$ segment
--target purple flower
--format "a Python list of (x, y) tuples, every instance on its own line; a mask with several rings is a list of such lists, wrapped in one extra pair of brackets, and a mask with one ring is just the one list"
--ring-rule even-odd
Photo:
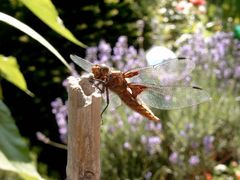
[(194, 155), (190, 157), (189, 162), (190, 165), (195, 166), (198, 164), (199, 164), (200, 160), (198, 156), (196, 155)]
[(113, 53), (112, 60), (115, 61), (120, 61), (124, 59), (125, 54), (127, 51), (127, 40), (125, 36), (121, 36), (123, 37), (119, 37), (118, 41), (113, 49)]
[(108, 132), (112, 134), (113, 133), (117, 130), (116, 129), (113, 125), (109, 125), (107, 131), (108, 129)]
[(151, 179), (152, 175), (152, 172), (148, 171), (144, 176), (144, 179), (148, 180)]
[(152, 154), (153, 154), (160, 150), (160, 148), (161, 140), (159, 136), (151, 136), (153, 137), (149, 137), (147, 143), (147, 148), (149, 153)]
[(161, 131), (162, 129), (162, 124), (160, 123), (155, 123), (151, 121), (149, 122), (148, 122), (146, 126), (146, 130), (153, 131)]
[(169, 161), (173, 164), (177, 164), (179, 160), (179, 156), (177, 152), (172, 152), (174, 153), (171, 153), (169, 157)]
[(186, 131), (187, 131), (191, 130), (194, 126), (194, 124), (192, 123), (186, 123), (185, 127)]
[(118, 128), (122, 128), (123, 126), (123, 121), (121, 120), (120, 119), (117, 123)]
[(161, 142), (160, 138), (157, 136), (152, 136), (151, 138), (150, 136), (148, 140), (149, 144), (154, 145), (160, 144)]
[(51, 106), (54, 108), (56, 108), (63, 105), (62, 99), (60, 98), (56, 98), (55, 100), (51, 102)]
[(186, 132), (183, 130), (181, 130), (179, 134), (181, 135), (179, 136), (186, 137), (187, 136)]
[(150, 130), (151, 131), (155, 129), (155, 123), (153, 122), (148, 122), (146, 128), (146, 130)]
[(113, 53), (114, 53), (112, 57), (113, 61), (118, 61), (122, 60), (124, 53), (125, 50), (121, 47), (114, 47), (113, 49)]
[(97, 54), (98, 50), (97, 47), (88, 47), (86, 50), (86, 57), (85, 58), (90, 61), (93, 62), (97, 60)]
[[(62, 126), (64, 127), (60, 127), (59, 130), (60, 134), (66, 134), (67, 132), (67, 126)], [(65, 137), (65, 136), (64, 135), (64, 137)]]
[(191, 147), (194, 149), (197, 149), (199, 147), (199, 143), (195, 141), (191, 143)]
[(223, 73), (223, 77), (226, 79), (230, 77), (232, 73), (232, 69), (231, 68), (227, 68), (225, 69), (224, 69)]
[(135, 112), (134, 112), (128, 117), (128, 121), (131, 125), (135, 125), (142, 122), (143, 118), (139, 113)]
[(100, 63), (104, 63), (110, 60), (111, 58), (111, 49), (110, 44), (106, 43), (106, 41), (102, 40), (101, 40), (98, 47), (99, 51), (99, 56), (98, 54), (99, 60)]
[(240, 79), (240, 65), (236, 67), (234, 71), (234, 77)]
[(119, 36), (118, 40), (113, 48), (111, 48), (110, 44), (103, 40), (101, 40), (98, 46), (99, 47), (93, 47), (87, 48), (86, 55), (86, 59), (94, 63), (103, 63), (107, 65), (114, 66), (119, 69), (123, 71), (126, 71), (131, 69), (136, 68), (142, 67), (146, 65), (144, 51), (140, 48), (139, 51), (132, 46), (128, 46), (127, 36)]
[(215, 140), (214, 136), (208, 135), (203, 138), (203, 143), (205, 151), (208, 152), (211, 150), (212, 150), (213, 146), (214, 138)]
[(56, 98), (55, 100), (51, 102), (52, 109), (52, 113), (55, 114), (55, 118), (58, 126), (59, 127), (59, 131), (60, 137), (62, 141), (62, 142), (66, 143), (67, 141), (67, 107), (65, 102), (64, 104), (61, 98)]
[(224, 81), (220, 82), (226, 84), (226, 80), (231, 80), (232, 77), (239, 79), (240, 77), (240, 67), (238, 70), (239, 62), (236, 60), (240, 59), (240, 53), (239, 49), (240, 45), (240, 41), (233, 38), (233, 33), (218, 32), (213, 35), (209, 37), (205, 37), (200, 33), (193, 34), (183, 46), (179, 50), (179, 55), (187, 57), (191, 59), (196, 63), (198, 67), (202, 67), (204, 69), (208, 69), (208, 71), (212, 75), (217, 77), (217, 78), (222, 80), (224, 77)]
[(128, 40), (126, 36), (120, 36), (118, 39), (117, 43), (122, 46), (125, 47), (127, 46)]
[(132, 149), (132, 146), (131, 145), (128, 141), (124, 143), (123, 146), (125, 149), (130, 150)]
[(136, 57), (137, 55), (137, 50), (132, 46), (131, 45), (128, 49), (127, 54), (127, 58), (131, 59), (132, 58)]
[(109, 43), (105, 43), (107, 42), (103, 40), (101, 40), (99, 44), (98, 48), (101, 53), (110, 53), (111, 52), (111, 48)]
[(155, 126), (155, 131), (161, 131), (162, 129), (162, 124), (161, 123), (157, 123)]

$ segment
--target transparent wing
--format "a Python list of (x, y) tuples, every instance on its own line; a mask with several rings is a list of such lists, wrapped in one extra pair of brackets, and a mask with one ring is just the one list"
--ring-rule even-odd
[(192, 71), (195, 67), (195, 64), (191, 60), (183, 58), (178, 58), (174, 59), (170, 59), (155, 65), (137, 69), (129, 71), (137, 71), (138, 75), (131, 78), (129, 78), (129, 82), (135, 83), (159, 85), (162, 86), (173, 85), (177, 83), (179, 81), (183, 79), (192, 72)]
[(88, 72), (91, 72), (91, 69), (93, 65), (92, 63), (78, 56), (74, 55), (70, 55), (70, 57), (73, 61), (75, 63), (83, 69)]
[(154, 86), (150, 86), (147, 88), (141, 93), (136, 97), (142, 101), (147, 105), (155, 108), (162, 109), (175, 109), (182, 108), (199, 104), (203, 102), (207, 101), (211, 99), (208, 93), (204, 90), (200, 88), (196, 87), (190, 87), (178, 86), (174, 87), (168, 86), (162, 87)]
[[(115, 109), (120, 106), (121, 106), (122, 102), (121, 104), (121, 100), (118, 95), (113, 92), (109, 90), (109, 106), (111, 109)], [(106, 105), (107, 100), (106, 97), (106, 93), (104, 93), (105, 94), (102, 94), (103, 99), (104, 99)]]
[[(70, 57), (74, 62), (75, 63), (83, 69), (88, 72), (92, 72), (91, 71), (93, 64), (90, 62), (78, 56), (74, 55), (70, 55)], [(109, 104), (110, 108), (114, 108), (114, 109), (121, 105), (121, 100), (118, 96), (118, 95), (113, 92), (109, 91)], [(105, 101), (106, 102), (107, 102), (106, 98), (106, 94), (104, 94), (106, 93), (102, 94), (103, 98)]]

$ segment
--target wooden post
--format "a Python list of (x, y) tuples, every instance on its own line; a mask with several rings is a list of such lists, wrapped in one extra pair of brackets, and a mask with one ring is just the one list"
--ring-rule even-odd
[(101, 114), (101, 95), (95, 91), (95, 89), (89, 82), (89, 77), (84, 76), (80, 80), (73, 77), (68, 77), (68, 147), (67, 174), (67, 180), (100, 180), (100, 136)]

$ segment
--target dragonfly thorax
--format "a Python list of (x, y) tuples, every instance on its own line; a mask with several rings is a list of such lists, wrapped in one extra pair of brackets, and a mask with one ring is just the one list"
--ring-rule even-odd
[(107, 65), (102, 64), (100, 65), (94, 65), (92, 68), (92, 72), (95, 78), (98, 79), (102, 79), (108, 76), (110, 71), (109, 67), (105, 66)]

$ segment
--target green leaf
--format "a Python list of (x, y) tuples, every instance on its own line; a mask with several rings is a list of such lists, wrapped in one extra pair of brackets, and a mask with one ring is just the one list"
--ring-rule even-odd
[(234, 29), (234, 37), (236, 37), (239, 41), (240, 39), (240, 25), (236, 25)]
[(62, 21), (58, 15), (58, 13), (56, 9), (52, 3), (51, 0), (20, 0), (23, 4), (31, 10), (34, 14), (51, 28), (58, 33), (67, 39), (76, 44), (82, 47), (86, 48), (87, 46), (81, 42), (77, 40), (69, 30), (64, 26)]
[(20, 135), (18, 130), (7, 106), (0, 100), (0, 163), (0, 170), (3, 171), (8, 171), (12, 172), (21, 177), (24, 179), (42, 179), (40, 175), (38, 173), (33, 163), (30, 158), (29, 154), (30, 152), (29, 151), (26, 143)]
[(27, 85), (25, 80), (20, 70), (17, 62), (15, 58), (16, 57), (6, 57), (2, 55), (0, 55), (0, 76), (1, 76), (19, 88), (24, 91), (28, 94), (32, 96), (34, 95), (27, 89)]
[(0, 12), (0, 21), (2, 21), (22, 31), (31, 37), (36, 40), (44, 46), (58, 58), (71, 72), (71, 67), (69, 65), (66, 61), (54, 47), (45, 39), (39, 34), (30, 27), (16, 19), (4, 13)]

